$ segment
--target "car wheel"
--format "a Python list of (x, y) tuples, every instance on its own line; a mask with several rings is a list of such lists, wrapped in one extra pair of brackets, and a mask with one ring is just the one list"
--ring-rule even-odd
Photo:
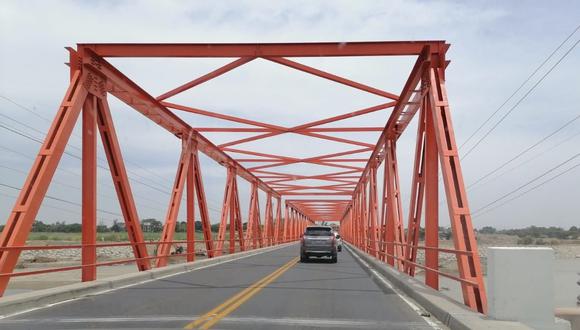
[(332, 256), (331, 262), (333, 263), (337, 263), (337, 255), (336, 254)]
[(308, 258), (306, 255), (301, 254), (300, 258), (300, 262), (303, 263), (307, 262)]

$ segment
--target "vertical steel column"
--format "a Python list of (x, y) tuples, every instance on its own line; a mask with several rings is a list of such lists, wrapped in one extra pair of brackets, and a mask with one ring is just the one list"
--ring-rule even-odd
[(185, 131), (182, 135), (182, 150), (175, 178), (170, 198), (162, 233), (159, 242), (157, 253), (156, 267), (163, 267), (167, 265), (169, 256), (171, 252), (171, 242), (173, 241), (177, 219), (182, 198), (185, 184), (190, 164), (191, 154), (193, 142), (191, 132), (187, 133)]
[[(0, 247), (10, 247), (24, 245), (34, 222), (42, 201), (46, 193), (79, 115), (88, 92), (81, 82), (87, 78), (79, 71), (75, 71), (70, 84), (48, 133), (16, 201), (0, 237)], [(12, 273), (21, 251), (17, 250), (0, 251), (0, 273)], [(10, 277), (0, 277), (0, 296), (4, 293)]]
[(296, 237), (296, 225), (298, 221), (298, 213), (296, 209), (294, 208), (292, 208), (292, 217), (291, 228), (292, 226), (291, 235), (291, 240), (294, 241)]
[(359, 249), (363, 246), (361, 245), (360, 232), (360, 190), (359, 190), (355, 192), (355, 193), (353, 201), (354, 201), (353, 222), (354, 242), (355, 246), (359, 248)]
[[(230, 226), (233, 222), (231, 215), (230, 209), (232, 208), (233, 198), (232, 180), (235, 175), (235, 170), (233, 166), (228, 166), (227, 171), (226, 186), (225, 184), (224, 193), (220, 222), (217, 239), (217, 243), (215, 251), (215, 255), (218, 256), (222, 255), (226, 232), (228, 225), (227, 220), (230, 216)], [(230, 246), (231, 244), (232, 234), (230, 232)], [(231, 232), (231, 225), (230, 230)]]
[(81, 277), (83, 282), (96, 280), (97, 275), (97, 270), (95, 265), (97, 261), (96, 241), (97, 219), (97, 148), (96, 97), (90, 94), (85, 100), (82, 112), (82, 251), (81, 255), (83, 267)]
[(368, 233), (369, 240), (368, 249), (370, 254), (376, 257), (378, 256), (378, 252), (377, 223), (377, 193), (376, 176), (377, 170), (376, 161), (371, 164), (369, 175), (369, 196), (368, 200), (369, 202), (368, 207), (369, 235)]
[(419, 116), (416, 141), (415, 155), (412, 184), (411, 189), (411, 198), (409, 206), (409, 212), (407, 238), (407, 244), (410, 244), (406, 247), (405, 260), (411, 262), (405, 264), (405, 271), (409, 276), (414, 276), (416, 267), (413, 263), (415, 263), (418, 249), (417, 248), (420, 236), (420, 228), (424, 199), (425, 181), (425, 129), (426, 97), (423, 97), (421, 110)]
[(301, 220), (302, 214), (297, 211), (296, 210), (296, 215), (294, 223), (294, 229), (293, 240), (297, 240), (299, 235), (298, 232), (299, 224)]
[(292, 230), (293, 228), (292, 239), (292, 240), (296, 240), (297, 236), (297, 231), (298, 233), (297, 227), (299, 222), (300, 216), (299, 212), (295, 209), (294, 210), (294, 214)]
[(289, 232), (290, 212), (288, 204), (285, 201), (285, 216), (283, 226), (284, 227), (283, 232), (283, 239), (284, 243), (288, 242), (289, 240)]
[(195, 261), (195, 180), (194, 167), (193, 152), (190, 152), (189, 157), (189, 165), (187, 170), (186, 201), (186, 215), (187, 219), (186, 228), (187, 252), (186, 260), (189, 262)]
[(274, 229), (274, 244), (279, 244), (280, 242), (281, 218), (281, 198), (277, 196), (276, 201), (277, 199), (276, 213), (276, 217)]
[(254, 249), (256, 248), (256, 244), (253, 240), (254, 230), (254, 197), (255, 199), (254, 192), (254, 187), (253, 182), (251, 186), (250, 198), (248, 215), (247, 228), (245, 234), (245, 240), (248, 246)]
[[(237, 196), (236, 179), (237, 174), (236, 173), (235, 167), (231, 166), (232, 170), (231, 176), (230, 193), (231, 197), (229, 199), (229, 207), (228, 205), (229, 213), (229, 219), (230, 217), (229, 226), (229, 253), (231, 254), (235, 253), (235, 239), (237, 219), (236, 218), (237, 213), (236, 208), (236, 200)], [(221, 248), (218, 248), (218, 251), (221, 251)]]
[(122, 156), (121, 150), (116, 133), (107, 100), (103, 98), (97, 100), (97, 122), (102, 141), (112, 177), (124, 219), (128, 237), (131, 242), (137, 265), (140, 271), (147, 270), (150, 268), (147, 249), (144, 244), (144, 240), (137, 210), (135, 204), (127, 173)]
[(211, 223), (209, 213), (205, 196), (205, 192), (202, 177), (201, 167), (200, 166), (197, 145), (193, 145), (192, 156), (193, 156), (194, 176), (195, 190), (198, 202), (199, 209), (202, 226), (207, 253), (208, 258), (212, 258), (214, 255), (214, 250), (213, 239), (211, 231)]
[(289, 209), (289, 231), (288, 240), (291, 241), (293, 240), (294, 230), (293, 231), (294, 225), (294, 220), (295, 222), (294, 216), (295, 218), (295, 212), (293, 208), (291, 206)]
[(468, 251), (469, 254), (458, 254), (457, 259), (460, 278), (476, 282), (477, 287), (462, 282), (462, 291), (465, 304), (475, 310), (485, 313), (487, 309), (487, 303), (479, 255), (473, 229), (459, 158), (452, 125), (444, 80), (444, 65), (429, 69), (430, 88), (429, 93), (437, 143), (451, 224), (454, 238), (455, 250)]
[(385, 142), (385, 178), (386, 196), (384, 196), (383, 209), (383, 217), (386, 217), (386, 232), (385, 237), (386, 239), (387, 261), (390, 265), (395, 266), (395, 262), (399, 270), (403, 270), (404, 246), (404, 229), (402, 223), (402, 208), (401, 204), (398, 173), (396, 153), (396, 146), (395, 141), (388, 139)]
[(272, 197), (271, 192), (267, 192), (266, 204), (265, 217), (264, 232), (264, 236), (265, 246), (271, 246), (273, 242), (273, 218), (272, 201)]
[(353, 214), (352, 209), (353, 206), (352, 203), (346, 215), (341, 221), (340, 225), (340, 229), (341, 235), (345, 236), (345, 241), (349, 241), (347, 242), (353, 243), (353, 236), (352, 225), (353, 221), (352, 214)]
[[(241, 213), (239, 197), (237, 182), (237, 168), (235, 174), (233, 177), (233, 192), (234, 196), (233, 201), (234, 202), (233, 207), (231, 210), (231, 214), (236, 218), (234, 220), (235, 224), (235, 230), (237, 228), (240, 251), (245, 251), (246, 246), (244, 240), (244, 233)], [(232, 254), (235, 250), (230, 246), (230, 251)], [(232, 228), (230, 225), (230, 229)]]
[(261, 229), (259, 203), (258, 186), (256, 182), (252, 182), (251, 191), (250, 207), (249, 214), (248, 227), (248, 231), (246, 235), (246, 239), (252, 241), (252, 248), (255, 249), (259, 246), (259, 247), (263, 247), (263, 243)]
[(439, 275), (437, 271), (439, 268), (439, 224), (438, 217), (439, 213), (438, 176), (439, 172), (437, 143), (431, 105), (429, 100), (426, 96), (426, 107), (425, 152), (425, 245), (427, 249), (425, 251), (425, 265), (428, 269), (425, 273), (425, 283), (429, 286), (437, 290), (439, 289)]
[(368, 204), (367, 200), (368, 190), (368, 178), (365, 178), (362, 187), (361, 192), (360, 215), (361, 240), (362, 245), (362, 249), (368, 253), (369, 252), (368, 237), (368, 231), (367, 210)]

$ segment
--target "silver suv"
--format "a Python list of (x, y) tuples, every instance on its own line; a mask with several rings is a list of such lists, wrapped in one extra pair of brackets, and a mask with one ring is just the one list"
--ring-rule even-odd
[(331, 227), (327, 226), (308, 226), (301, 238), (300, 257), (301, 262), (306, 262), (310, 256), (321, 257), (326, 256), (331, 257), (333, 263), (337, 263), (337, 239)]

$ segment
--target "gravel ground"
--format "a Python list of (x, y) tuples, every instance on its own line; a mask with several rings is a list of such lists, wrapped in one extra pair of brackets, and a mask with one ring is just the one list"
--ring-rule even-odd
[[(491, 235), (480, 235), (478, 238), (478, 247), (479, 253), (483, 267), (484, 275), (486, 272), (486, 263), (489, 247), (515, 246), (522, 247), (524, 245), (517, 245), (518, 237), (498, 234)], [(580, 244), (565, 244), (565, 241), (555, 245), (542, 245), (545, 247), (552, 247), (555, 252), (555, 258), (558, 260), (570, 260), (580, 258)], [(446, 253), (440, 253), (440, 270), (451, 273), (457, 273), (457, 268), (456, 259), (454, 255)], [(443, 240), (439, 242), (441, 248), (449, 248), (453, 249), (453, 242)], [(424, 262), (424, 251), (419, 249), (417, 256), (418, 263), (423, 264)], [(422, 272), (420, 269), (418, 273)]]

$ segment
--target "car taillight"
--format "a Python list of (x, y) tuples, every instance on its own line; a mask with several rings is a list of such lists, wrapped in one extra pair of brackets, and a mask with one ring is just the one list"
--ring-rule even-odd
[(304, 244), (305, 240), (304, 242), (304, 237), (301, 237), (300, 239), (301, 245), (305, 245)]
[(332, 240), (332, 246), (335, 247), (336, 245), (336, 237), (333, 237)]

